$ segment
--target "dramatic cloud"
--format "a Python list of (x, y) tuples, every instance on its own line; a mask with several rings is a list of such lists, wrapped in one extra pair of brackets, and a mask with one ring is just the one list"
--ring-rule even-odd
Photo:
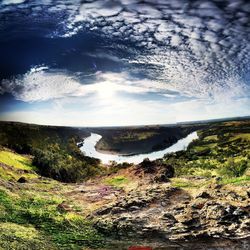
[[(0, 5), (0, 35), (3, 40), (11, 40), (15, 34), (28, 34), (32, 31), (37, 36), (65, 43), (71, 43), (79, 47), (66, 50), (64, 54), (69, 56), (64, 59), (59, 50), (60, 57), (54, 57), (50, 62), (39, 60), (50, 68), (45, 68), (26, 71), (19, 75), (15, 74), (11, 77), (4, 77), (0, 84), (0, 92), (12, 94), (16, 99), (26, 102), (37, 102), (67, 98), (83, 98), (95, 102), (106, 104), (115, 106), (115, 102), (109, 103), (108, 99), (113, 98), (117, 103), (122, 99), (123, 103), (133, 100), (137, 105), (145, 99), (152, 105), (151, 117), (157, 107), (163, 111), (171, 106), (177, 112), (175, 116), (180, 120), (180, 114), (187, 119), (179, 107), (187, 102), (195, 111), (194, 119), (205, 116), (212, 116), (211, 107), (216, 107), (220, 104), (222, 108), (217, 114), (223, 116), (223, 107), (229, 103), (237, 103), (236, 107), (243, 110), (241, 114), (246, 114), (245, 109), (249, 99), (250, 87), (250, 3), (246, 0), (206, 0), (202, 1), (180, 0), (86, 0), (66, 1), (54, 0), (38, 1), (4, 0)], [(228, 115), (238, 115), (238, 111), (233, 107), (230, 112), (224, 111)], [(88, 62), (93, 65), (91, 70), (85, 70), (84, 65)], [(51, 55), (58, 48), (49, 47)], [(13, 26), (17, 29), (14, 34), (11, 30)], [(91, 40), (85, 40), (87, 35), (91, 36)], [(84, 77), (92, 71), (93, 76)], [(31, 66), (37, 65), (36, 59)], [(69, 63), (61, 63), (67, 59)], [(122, 105), (121, 110), (126, 113)], [(204, 111), (199, 112), (199, 108)], [(78, 66), (85, 63), (82, 67)]]
[(63, 98), (68, 97), (84, 97), (93, 94), (97, 94), (100, 98), (105, 97), (109, 98), (119, 93), (132, 94), (138, 94), (157, 93), (164, 96), (171, 96), (168, 90), (161, 84), (153, 82), (149, 80), (143, 80), (135, 78), (126, 73), (119, 73), (105, 72), (107, 73), (98, 72), (92, 76), (92, 81), (95, 83), (89, 84), (82, 84), (80, 78), (76, 75), (71, 75), (67, 72), (50, 70), (46, 67), (35, 67), (25, 74), (21, 75), (9, 80), (4, 79), (0, 87), (0, 94), (8, 93), (12, 94), (17, 99), (26, 102), (38, 102)]

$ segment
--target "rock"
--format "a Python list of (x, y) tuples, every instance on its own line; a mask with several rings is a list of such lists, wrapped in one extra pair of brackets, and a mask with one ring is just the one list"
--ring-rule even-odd
[(233, 215), (240, 216), (247, 215), (247, 212), (242, 209), (243, 208), (237, 207), (235, 211), (234, 209)]
[(173, 178), (175, 173), (175, 169), (170, 165), (166, 165), (164, 166), (165, 168), (165, 176), (168, 178)]
[(170, 165), (168, 165), (160, 161), (154, 160), (156, 161), (151, 161), (147, 158), (137, 166), (143, 169), (145, 173), (151, 174), (157, 172), (157, 171), (161, 173), (159, 173), (159, 178), (163, 178), (162, 181), (166, 180), (167, 182), (167, 178), (171, 178), (174, 177), (175, 172), (174, 168)]
[(204, 207), (206, 200), (205, 200), (202, 198), (198, 198), (191, 203), (191, 207), (194, 209), (202, 209)]
[(139, 165), (139, 167), (143, 168), (144, 172), (147, 173), (154, 173), (155, 169), (155, 167), (154, 162), (152, 162), (147, 158), (145, 158)]
[(20, 177), (17, 182), (20, 183), (26, 183), (27, 181), (25, 177)]
[(222, 180), (222, 178), (220, 177), (215, 177), (215, 181), (219, 181), (218, 182)]
[(161, 175), (156, 176), (154, 179), (155, 182), (169, 182), (169, 178), (164, 174), (159, 174)]
[(206, 199), (211, 198), (210, 194), (205, 191), (203, 191), (199, 193), (194, 197), (197, 198), (205, 198)]
[(111, 211), (112, 215), (113, 214), (123, 213), (127, 211), (123, 208), (119, 207), (113, 207)]
[(222, 185), (216, 183), (212, 183), (206, 188), (209, 190), (213, 190), (220, 191), (220, 190), (222, 187)]
[(201, 210), (200, 212), (201, 214), (205, 214), (206, 218), (206, 220), (220, 220), (221, 218), (224, 214), (224, 207), (222, 205), (214, 203), (213, 202), (209, 203), (207, 202)]
[(249, 233), (250, 231), (250, 218), (246, 219), (242, 222), (242, 223), (240, 227), (240, 230), (244, 232), (245, 231)]
[(178, 222), (182, 223), (182, 224), (190, 227), (191, 226), (196, 226), (194, 227), (200, 226), (200, 224), (199, 219), (194, 216), (191, 214), (180, 214), (182, 215), (175, 216), (175, 218)]
[(71, 207), (69, 205), (68, 206), (64, 200), (62, 203), (57, 206), (58, 211), (61, 212), (66, 212), (71, 211)]
[(110, 213), (112, 209), (112, 207), (111, 207), (107, 206), (109, 207), (104, 207), (100, 209), (99, 209), (96, 211), (95, 212), (96, 215), (105, 215)]
[[(132, 190), (118, 197), (116, 201), (108, 206), (101, 209), (94, 214), (94, 220), (99, 222), (97, 228), (109, 235), (114, 233), (118, 238), (124, 236), (134, 238), (137, 236), (146, 238), (179, 239), (183, 240), (196, 239), (204, 236), (207, 240), (211, 236), (215, 238), (229, 238), (244, 237), (249, 233), (250, 223), (249, 216), (250, 206), (247, 202), (243, 202), (236, 197), (225, 188), (221, 188), (220, 190), (211, 188), (207, 190), (203, 189), (194, 197), (191, 194), (180, 188), (173, 188), (171, 185), (162, 183), (153, 183)], [(163, 169), (156, 169), (154, 174), (150, 176), (164, 173)], [(237, 202), (230, 198), (231, 195)]]
[(250, 191), (246, 191), (247, 197), (250, 198)]
[(177, 222), (177, 221), (174, 216), (170, 213), (166, 212), (168, 213), (165, 213), (163, 214), (162, 219), (168, 221), (169, 223), (169, 221), (174, 223)]
[(242, 197), (240, 196), (236, 193), (232, 191), (228, 193), (227, 192), (227, 197), (231, 199), (232, 200), (236, 201), (237, 200), (242, 200)]
[(136, 206), (132, 206), (128, 209), (131, 211), (135, 211), (140, 209), (140, 207)]

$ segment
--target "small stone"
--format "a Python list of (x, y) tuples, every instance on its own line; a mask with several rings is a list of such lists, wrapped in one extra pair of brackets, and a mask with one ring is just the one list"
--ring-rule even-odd
[(27, 181), (25, 177), (20, 177), (17, 182), (20, 183), (26, 183)]
[(58, 211), (61, 212), (66, 212), (71, 211), (71, 209), (69, 205), (68, 206), (64, 200), (62, 203), (57, 206)]
[(203, 191), (199, 193), (194, 197), (197, 198), (203, 198), (208, 199), (206, 198), (211, 198), (210, 194), (204, 191)]
[(162, 217), (162, 219), (167, 220), (169, 220), (175, 222), (177, 221), (174, 216), (170, 213), (164, 213)]
[(131, 211), (139, 210), (140, 208), (137, 206), (132, 206), (128, 209)]
[(116, 214), (125, 212), (127, 211), (123, 208), (119, 207), (113, 207), (111, 211), (112, 214)]
[(247, 197), (250, 198), (250, 191), (245, 192), (247, 193)]

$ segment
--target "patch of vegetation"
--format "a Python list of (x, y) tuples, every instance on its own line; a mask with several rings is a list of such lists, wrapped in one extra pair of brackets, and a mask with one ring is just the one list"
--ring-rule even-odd
[(231, 158), (223, 166), (220, 170), (220, 174), (223, 176), (232, 177), (240, 177), (244, 175), (247, 169), (250, 165), (246, 160), (243, 160), (236, 162)]
[(13, 152), (7, 151), (0, 151), (0, 162), (18, 169), (25, 170), (34, 170), (35, 168), (32, 164), (32, 160), (26, 157), (20, 155)]
[(52, 242), (48, 242), (41, 233), (32, 226), (30, 225), (19, 225), (15, 223), (3, 222), (5, 223), (0, 223), (0, 249), (8, 249), (21, 250), (26, 249), (41, 250), (52, 249), (50, 250), (56, 249)]
[(125, 131), (125, 132), (118, 136), (114, 136), (114, 140), (115, 142), (124, 141), (134, 141), (143, 140), (147, 139), (156, 135), (156, 132), (146, 131), (144, 132), (143, 130), (142, 132), (138, 131)]
[(71, 149), (67, 151), (60, 148), (58, 144), (54, 144), (48, 145), (47, 150), (43, 150), (37, 149), (33, 150), (34, 159), (33, 160), (33, 164), (38, 167), (39, 173), (44, 176), (53, 178), (60, 181), (67, 182), (77, 182), (82, 181), (96, 175), (101, 174), (104, 170), (100, 165), (98, 160), (90, 157), (86, 157), (80, 152), (76, 145), (76, 143), (72, 142)]
[[(6, 249), (71, 249), (82, 249), (84, 245), (96, 248), (102, 246), (104, 240), (100, 234), (93, 228), (91, 222), (86, 220), (75, 212), (60, 211), (57, 206), (63, 201), (60, 198), (49, 195), (45, 197), (34, 192), (30, 194), (11, 194), (4, 190), (0, 190), (0, 203), (1, 207), (0, 222), (0, 238), (4, 242), (0, 241), (0, 247), (4, 247), (7, 241), (13, 248), (3, 248)], [(31, 245), (33, 244), (37, 245), (34, 247)]]
[(46, 149), (49, 144), (59, 144), (60, 148), (67, 149), (69, 139), (73, 138), (76, 141), (80, 141), (84, 138), (90, 134), (86, 130), (82, 129), (68, 127), (50, 126), (45, 126), (32, 124), (28, 124), (15, 122), (0, 122), (0, 145), (10, 148), (21, 154), (31, 154), (33, 148), (38, 148), (42, 150)]
[(172, 178), (171, 181), (172, 186), (174, 187), (187, 189), (194, 188), (196, 189), (206, 185), (211, 181), (209, 180), (205, 181), (205, 180), (200, 181), (198, 180), (194, 181), (194, 179), (178, 178)]
[(106, 178), (105, 181), (106, 184), (118, 187), (121, 187), (129, 183), (129, 179), (124, 176), (117, 176), (110, 178)]
[(242, 177), (227, 178), (223, 178), (220, 182), (220, 184), (228, 184), (241, 185), (247, 183), (249, 183), (250, 181), (250, 176), (240, 176)]
[(0, 178), (10, 181), (12, 180), (16, 181), (20, 178), (23, 177), (26, 179), (33, 179), (38, 177), (38, 175), (33, 171), (37, 170), (35, 166), (32, 165), (32, 159), (18, 154), (10, 151), (6, 151), (6, 149), (2, 150), (4, 151), (0, 151)]

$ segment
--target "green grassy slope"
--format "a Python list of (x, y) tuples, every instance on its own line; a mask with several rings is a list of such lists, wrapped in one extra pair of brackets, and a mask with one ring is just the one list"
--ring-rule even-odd
[[(71, 202), (71, 207), (59, 205), (68, 198), (64, 195), (65, 185), (51, 179), (41, 179), (39, 175), (28, 173), (35, 168), (31, 164), (31, 160), (29, 157), (20, 155), (9, 151), (4, 150), (0, 152), (0, 249), (12, 249), (16, 250), (31, 249), (35, 249), (39, 250), (44, 249), (81, 249), (89, 247), (95, 248), (103, 244), (103, 238), (92, 226), (91, 221), (87, 220), (76, 205)], [(26, 183), (20, 183), (15, 182), (21, 177), (25, 177)], [(65, 189), (69, 190), (70, 186)]]
[(237, 122), (232, 122), (218, 123), (210, 125), (209, 128), (205, 129), (199, 131), (199, 139), (190, 144), (187, 151), (166, 155), (164, 161), (174, 165), (178, 176), (199, 176), (208, 177), (217, 176), (223, 178), (224, 182), (250, 181), (250, 175), (249, 171), (250, 165), (250, 121), (241, 121)]

